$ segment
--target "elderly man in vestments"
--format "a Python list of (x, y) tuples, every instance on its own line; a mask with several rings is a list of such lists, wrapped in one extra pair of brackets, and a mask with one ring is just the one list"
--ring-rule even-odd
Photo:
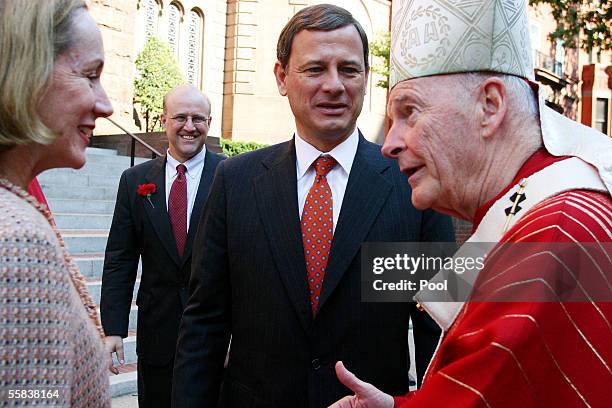
[(473, 290), (467, 303), (421, 291), (415, 297), (444, 331), (421, 388), (404, 396), (392, 397), (355, 377), (340, 361), (335, 367), (339, 379), (356, 394), (340, 400), (332, 407), (491, 407), (612, 407), (612, 175), (612, 139), (559, 115), (545, 105), (543, 91), (533, 80), (525, 0), (510, 0), (461, 2), (402, 0), (393, 2), (391, 53), (391, 87), (388, 112), (393, 122), (383, 148), (384, 155), (397, 159), (412, 188), (412, 202), (418, 209), (429, 208), (473, 221), (474, 233), (456, 256), (481, 242), (494, 243), (481, 270), (472, 277)]

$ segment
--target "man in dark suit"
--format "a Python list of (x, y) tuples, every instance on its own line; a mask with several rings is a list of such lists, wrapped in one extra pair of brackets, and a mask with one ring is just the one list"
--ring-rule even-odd
[[(412, 316), (417, 347), (417, 369), (421, 376), (437, 342), (438, 332), (432, 322), (412, 304), (361, 302), (360, 245), (367, 241), (448, 241), (453, 239), (450, 219), (430, 211), (420, 212), (411, 207), (411, 190), (394, 162), (382, 157), (379, 146), (365, 140), (355, 125), (362, 106), (368, 77), (368, 45), (364, 31), (348, 11), (328, 4), (304, 8), (289, 21), (279, 38), (275, 74), (280, 94), (287, 96), (295, 118), (296, 132), (293, 140), (236, 157), (220, 163), (194, 244), (194, 256), (189, 299), (180, 328), (174, 374), (173, 399), (174, 407), (325, 407), (349, 391), (335, 378), (334, 363), (340, 359), (365, 378), (389, 390), (409, 390), (408, 327)], [(226, 372), (222, 366), (231, 335), (231, 347)]]
[[(123, 364), (123, 339), (127, 336), (130, 309), (139, 260), (142, 259), (142, 275), (136, 303), (138, 307), (137, 342), (138, 366), (138, 394), (140, 407), (169, 407), (171, 402), (172, 371), (179, 323), (187, 298), (187, 287), (191, 265), (192, 244), (202, 209), (207, 198), (215, 170), (222, 157), (205, 149), (205, 143), (211, 120), (209, 99), (194, 86), (182, 85), (171, 90), (165, 97), (161, 121), (169, 142), (167, 155), (141, 164), (125, 171), (121, 177), (113, 219), (106, 249), (101, 294), (101, 320), (107, 338), (106, 347), (110, 353), (116, 352), (119, 363)], [(111, 366), (111, 371), (117, 373), (117, 369)]]

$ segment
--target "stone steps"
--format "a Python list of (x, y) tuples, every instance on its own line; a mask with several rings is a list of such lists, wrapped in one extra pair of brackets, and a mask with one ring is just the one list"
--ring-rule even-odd
[[(103, 265), (104, 259), (104, 253), (87, 253), (85, 254), (72, 254), (72, 257), (80, 271), (83, 276), (89, 279), (94, 280), (98, 279), (101, 280), (102, 276)], [(141, 272), (143, 266), (139, 263), (137, 272), (139, 277)]]
[[(87, 148), (87, 164), (79, 170), (69, 169), (53, 169), (40, 174), (38, 178), (57, 225), (77, 266), (86, 278), (88, 288), (95, 302), (99, 305), (104, 255), (116, 199), (118, 185), (122, 172), (130, 166), (130, 158), (117, 155), (116, 151), (105, 149)], [(139, 263), (138, 271), (129, 318), (129, 335), (124, 341), (124, 351), (125, 365), (121, 367), (118, 375), (109, 374), (112, 397), (135, 393), (137, 389), (136, 372), (136, 339), (137, 307), (134, 300), (140, 284), (141, 265)], [(150, 159), (136, 158), (135, 163), (141, 163)]]
[(59, 230), (65, 242), (70, 253), (75, 254), (104, 253), (109, 233), (109, 229), (89, 230)]
[[(98, 304), (100, 303), (101, 289), (102, 281), (94, 278), (96, 280), (87, 280), (87, 287), (94, 301)], [(141, 278), (137, 277), (134, 287), (133, 298), (134, 300), (135, 298), (140, 285), (140, 279)]]
[[(125, 169), (129, 167), (129, 159), (125, 161), (123, 156), (117, 156), (113, 157), (103, 158), (103, 161), (97, 161), (89, 160), (89, 156), (85, 165), (79, 169), (61, 168), (51, 169), (44, 172), (43, 175), (60, 173), (59, 174), (81, 175), (83, 174), (92, 175), (107, 175), (110, 173), (120, 175)], [(140, 160), (135, 163), (138, 164)]]
[(116, 375), (111, 374), (109, 378), (110, 386), (110, 391), (113, 398), (122, 396), (128, 394), (137, 393), (137, 366), (135, 362), (134, 364), (127, 365), (120, 370), (120, 374)]
[(115, 200), (89, 200), (67, 199), (55, 198), (49, 202), (49, 206), (54, 216), (63, 213), (82, 213), (93, 214), (112, 215), (114, 210)]
[(72, 257), (80, 271), (83, 276), (87, 278), (94, 278), (101, 279), (101, 272), (103, 268), (104, 256), (104, 252), (100, 253), (96, 253), (80, 254), (71, 253)]
[[(121, 156), (117, 155), (108, 157), (110, 156), (95, 154), (89, 154), (89, 147), (88, 152), (87, 161), (90, 165), (103, 163), (113, 165), (122, 165), (126, 168), (130, 167), (130, 156)], [(136, 157), (134, 163), (139, 164), (150, 160), (150, 158), (140, 158)], [(105, 148), (101, 150), (106, 150)]]
[(117, 156), (117, 152), (116, 150), (100, 148), (87, 147), (86, 152), (87, 152), (89, 157), (89, 155), (108, 156)]
[(101, 187), (97, 186), (89, 187), (75, 187), (68, 185), (48, 184), (40, 182), (41, 186), (48, 201), (57, 198), (64, 199), (68, 197), (75, 200), (116, 200), (117, 191), (117, 187)]
[(56, 212), (52, 214), (58, 228), (63, 230), (70, 229), (75, 229), (82, 228), (87, 230), (104, 229), (110, 229), (112, 218), (112, 214), (79, 213), (64, 213)]
[[(138, 308), (134, 300), (133, 302), (132, 300), (132, 304), (131, 304), (129, 316), (128, 331), (135, 332), (136, 332), (137, 326), (137, 314)], [(99, 305), (98, 305), (97, 309), (98, 315), (100, 314)]]
[(136, 332), (133, 332), (133, 334), (125, 338), (123, 342), (124, 348), (124, 360), (125, 364), (137, 363), (136, 346)]
[(110, 172), (106, 172), (102, 174), (89, 174), (71, 170), (66, 171), (63, 169), (53, 169), (41, 174), (38, 178), (40, 184), (46, 186), (69, 186), (76, 189), (80, 189), (92, 187), (112, 187), (117, 188), (121, 174), (124, 169), (119, 171)]
[(134, 331), (134, 333), (137, 329), (137, 317), (138, 307), (135, 302), (134, 300), (131, 305), (129, 316), (129, 320), (128, 329), (130, 331)]

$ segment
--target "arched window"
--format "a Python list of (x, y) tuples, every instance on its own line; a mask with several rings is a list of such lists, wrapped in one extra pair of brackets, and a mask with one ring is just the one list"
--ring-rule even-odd
[(157, 34), (158, 27), (159, 9), (159, 3), (155, 0), (143, 0), (144, 20), (145, 36), (145, 40), (152, 36)]
[(189, 83), (199, 87), (200, 86), (201, 68), (202, 43), (203, 25), (203, 15), (197, 10), (194, 9), (189, 12), (188, 19), (188, 27), (187, 50), (186, 67), (185, 71), (187, 80)]
[(176, 58), (178, 59), (179, 53), (179, 49), (180, 39), (179, 37), (180, 33), (181, 11), (179, 7), (176, 3), (171, 3), (168, 9), (168, 42)]

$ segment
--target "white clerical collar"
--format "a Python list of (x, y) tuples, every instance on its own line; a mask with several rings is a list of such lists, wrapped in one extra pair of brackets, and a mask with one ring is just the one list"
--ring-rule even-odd
[(298, 180), (303, 177), (316, 159), (320, 156), (325, 154), (334, 158), (345, 172), (349, 175), (356, 154), (359, 140), (359, 132), (357, 127), (345, 140), (330, 151), (325, 153), (320, 151), (306, 141), (295, 131), (295, 145), (297, 161), (297, 176)]
[[(556, 162), (525, 178), (518, 184), (511, 188), (489, 208), (473, 235), (464, 244), (452, 257), (464, 259), (474, 258), (489, 253), (495, 244), (504, 238), (506, 231), (510, 230), (530, 210), (544, 201), (561, 193), (578, 189), (583, 190), (597, 191), (605, 194), (607, 190), (596, 168), (579, 158), (575, 157)], [(457, 299), (448, 292), (433, 291), (425, 289), (418, 292), (414, 298), (420, 304), (445, 332), (449, 330), (462, 309), (465, 299)], [(505, 210), (513, 200), (511, 197), (518, 192), (521, 184), (526, 187), (523, 200), (520, 204), (521, 212), (519, 216), (509, 218)], [(470, 271), (454, 272), (461, 276), (461, 280), (466, 287), (474, 288), (480, 269), (476, 268)], [(449, 275), (449, 270), (441, 270), (429, 282), (443, 282)]]
[[(202, 150), (194, 156), (188, 160), (183, 163), (186, 167), (186, 174), (191, 178), (196, 177), (198, 167), (203, 167), (205, 158), (206, 150), (206, 146), (204, 146)], [(167, 162), (168, 166), (176, 172), (176, 167), (181, 163), (173, 157), (168, 148), (167, 153)]]

